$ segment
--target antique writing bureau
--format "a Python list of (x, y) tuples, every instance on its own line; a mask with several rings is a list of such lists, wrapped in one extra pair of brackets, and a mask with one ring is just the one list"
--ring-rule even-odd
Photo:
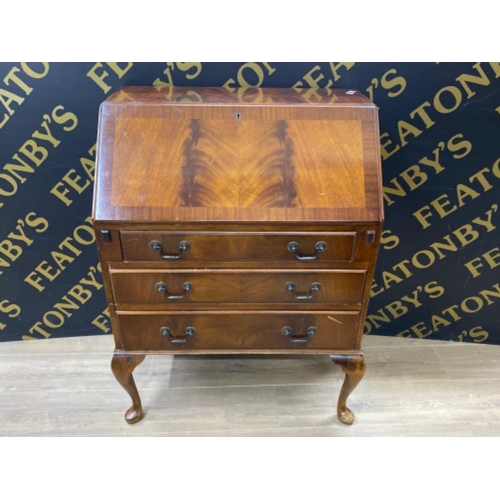
[(346, 373), (338, 402), (338, 418), (350, 425), (355, 417), (346, 406), (347, 398), (364, 374), (365, 366), (361, 350), (362, 333), (383, 219), (377, 108), (356, 90), (317, 89), (309, 100), (295, 89), (254, 89), (125, 87), (108, 98), (100, 107), (93, 217), (116, 348), (112, 360), (112, 372), (131, 397), (133, 406), (124, 414), (128, 423), (138, 422), (142, 415), (141, 402), (131, 373), (147, 354), (226, 354), (243, 353), (328, 354)]

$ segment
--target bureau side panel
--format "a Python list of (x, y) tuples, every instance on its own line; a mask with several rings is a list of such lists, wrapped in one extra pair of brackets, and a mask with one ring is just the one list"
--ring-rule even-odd
[(110, 262), (122, 261), (122, 254), (119, 234), (119, 230), (100, 229), (98, 224), (94, 224), (94, 229), (96, 237), (96, 243), (100, 262), (104, 288), (110, 319), (111, 327), (117, 349), (122, 349), (123, 347), (116, 316), (110, 273)]
[(376, 266), (379, 249), (380, 241), (383, 226), (381, 223), (373, 233), (373, 243), (364, 245), (362, 250), (360, 250), (364, 255), (368, 262), (368, 265), (366, 279), (366, 285), (363, 294), (360, 318), (356, 340), (355, 348), (360, 350), (363, 334), (363, 330), (370, 298), (371, 287)]

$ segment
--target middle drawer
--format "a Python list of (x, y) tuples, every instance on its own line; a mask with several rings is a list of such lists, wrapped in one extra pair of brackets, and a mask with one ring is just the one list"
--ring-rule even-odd
[(212, 304), (216, 303), (237, 304), (277, 304), (306, 303), (340, 305), (360, 305), (365, 284), (366, 270), (360, 269), (338, 270), (240, 270), (215, 269), (211, 270), (177, 270), (173, 271), (137, 269), (116, 269), (110, 271), (115, 304), (119, 306), (130, 305), (156, 306), (156, 308), (171, 304)]

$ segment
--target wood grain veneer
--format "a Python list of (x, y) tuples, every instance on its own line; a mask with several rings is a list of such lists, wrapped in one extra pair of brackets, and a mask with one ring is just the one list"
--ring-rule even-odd
[(357, 90), (319, 89), (312, 103), (294, 89), (247, 89), (242, 92), (218, 88), (176, 88), (124, 87), (100, 105), (93, 217), (116, 348), (112, 363), (113, 374), (133, 399), (125, 418), (128, 423), (136, 423), (142, 416), (140, 398), (131, 373), (147, 354), (170, 354), (283, 353), (328, 354), (347, 373), (336, 411), (340, 420), (349, 425), (355, 418), (345, 403), (365, 372), (361, 348), (362, 329), (368, 303), (383, 222), (377, 108)]

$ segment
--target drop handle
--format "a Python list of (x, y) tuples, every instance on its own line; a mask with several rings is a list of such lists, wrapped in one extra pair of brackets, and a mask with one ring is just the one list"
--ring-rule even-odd
[(162, 244), (156, 240), (152, 240), (149, 245), (151, 249), (158, 252), (160, 257), (165, 260), (179, 260), (182, 256), (184, 251), (190, 250), (190, 243), (187, 241), (181, 241), (179, 244), (179, 253), (174, 255), (164, 253), (162, 249)]
[(309, 300), (314, 298), (314, 293), (321, 290), (321, 284), (318, 282), (313, 282), (310, 286), (309, 293), (296, 293), (295, 291), (296, 285), (292, 282), (287, 282), (285, 285), (285, 290), (291, 292), (293, 297), (297, 300)]
[(185, 298), (188, 293), (194, 289), (192, 283), (188, 282), (183, 283), (182, 288), (183, 294), (169, 294), (167, 287), (164, 282), (159, 282), (155, 285), (156, 291), (164, 293), (165, 299), (170, 300), (180, 300)]
[(295, 254), (296, 259), (303, 261), (313, 261), (318, 259), (318, 254), (325, 251), (328, 247), (325, 241), (320, 241), (315, 244), (314, 251), (313, 255), (299, 255), (300, 248), (299, 243), (293, 241), (288, 243), (287, 250)]
[(296, 343), (307, 343), (309, 339), (309, 337), (317, 333), (316, 327), (312, 326), (307, 328), (306, 335), (307, 336), (301, 336), (299, 337), (293, 336), (293, 331), (291, 327), (287, 326), (286, 326), (281, 329), (282, 334), (288, 336), (291, 342)]
[(196, 331), (194, 327), (188, 326), (185, 330), (184, 335), (186, 336), (182, 337), (173, 337), (172, 334), (171, 329), (168, 327), (161, 327), (160, 329), (160, 333), (164, 336), (168, 337), (171, 343), (184, 343), (187, 341), (188, 337), (193, 336), (195, 335)]

